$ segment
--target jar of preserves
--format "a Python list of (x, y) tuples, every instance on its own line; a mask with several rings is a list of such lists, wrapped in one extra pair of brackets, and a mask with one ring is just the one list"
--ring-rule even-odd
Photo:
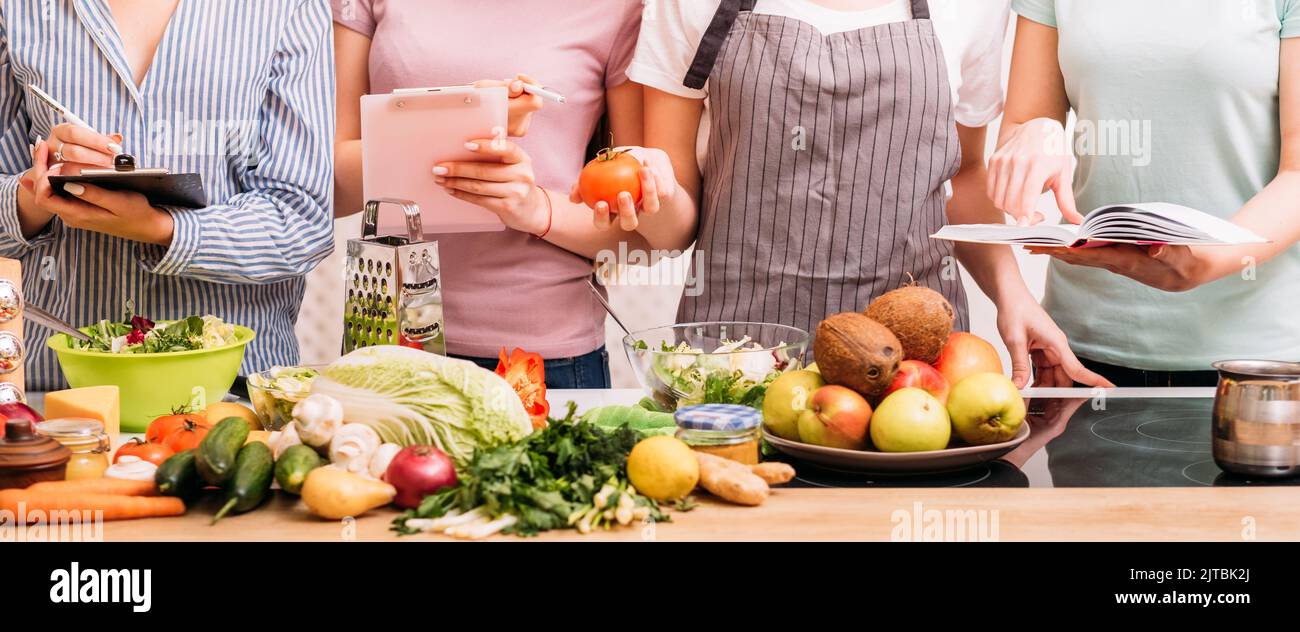
[(696, 451), (707, 453), (749, 465), (758, 464), (762, 414), (759, 410), (747, 406), (728, 404), (702, 404), (678, 409), (674, 416), (678, 428), (676, 436)]
[(73, 452), (67, 464), (66, 479), (71, 480), (93, 478), (102, 478), (109, 465), (109, 454), (111, 450), (111, 443), (102, 423), (96, 420), (80, 418), (59, 418), (40, 422), (35, 425), (36, 431), (59, 442)]

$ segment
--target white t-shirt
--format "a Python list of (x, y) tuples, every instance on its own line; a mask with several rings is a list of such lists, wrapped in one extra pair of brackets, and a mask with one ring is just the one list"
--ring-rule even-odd
[[(931, 19), (943, 50), (955, 99), (955, 118), (959, 124), (969, 127), (984, 127), (1001, 113), (1004, 96), (1001, 78), (1002, 57), (1011, 0), (929, 0)], [(626, 74), (634, 81), (678, 96), (706, 99), (708, 86), (698, 90), (685, 87), (683, 81), (702, 38), (722, 0), (646, 0), (638, 46)], [(757, 0), (754, 13), (789, 17), (811, 24), (826, 34), (853, 30), (911, 19), (910, 0), (891, 0), (876, 8), (858, 11), (841, 11), (827, 8), (808, 0)]]

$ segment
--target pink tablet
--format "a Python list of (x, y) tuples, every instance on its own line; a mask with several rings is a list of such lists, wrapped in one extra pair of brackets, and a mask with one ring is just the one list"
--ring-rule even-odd
[[(438, 162), (482, 160), (482, 156), (464, 149), (464, 142), (478, 138), (506, 138), (508, 92), (505, 87), (477, 88), (470, 86), (401, 90), (388, 94), (362, 96), (361, 103), (363, 170), (363, 192), (366, 199), (392, 198), (412, 200), (420, 206), (425, 234), (503, 230), (504, 226), (495, 214), (478, 206), (451, 197), (433, 179), (432, 169)], [(380, 216), (379, 234), (405, 234), (405, 227), (400, 217), (390, 214)]]

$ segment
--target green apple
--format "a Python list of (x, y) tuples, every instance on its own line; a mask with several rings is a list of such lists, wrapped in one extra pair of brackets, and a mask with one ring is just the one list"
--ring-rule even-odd
[(868, 427), (872, 416), (872, 410), (869, 404), (861, 395), (843, 386), (830, 385), (820, 388), (815, 392), (809, 408), (801, 413), (798, 420), (799, 440), (805, 443), (834, 448), (861, 450), (866, 448)]
[(1020, 393), (1011, 380), (1001, 373), (983, 372), (968, 376), (953, 386), (948, 397), (947, 407), (954, 430), (961, 439), (970, 445), (985, 445), (1004, 442), (1014, 437), (1026, 417), (1026, 405)]
[(878, 450), (885, 452), (913, 452), (946, 449), (951, 435), (951, 424), (944, 406), (932, 395), (926, 391), (915, 387), (907, 387), (898, 390), (887, 396), (875, 410), (870, 426), (870, 435), (872, 442)]
[(826, 384), (820, 374), (806, 370), (796, 370), (787, 372), (779, 376), (768, 386), (763, 403), (763, 417), (765, 428), (770, 432), (781, 438), (799, 441), (798, 421), (800, 414), (810, 408), (814, 393)]

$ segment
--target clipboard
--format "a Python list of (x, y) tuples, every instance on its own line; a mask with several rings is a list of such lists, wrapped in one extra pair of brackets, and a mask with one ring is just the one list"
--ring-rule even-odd
[[(504, 87), (454, 86), (397, 90), (390, 94), (366, 95), (361, 98), (361, 125), (364, 199), (408, 199), (419, 205), (424, 234), (500, 231), (506, 229), (499, 217), (486, 209), (451, 196), (433, 180), (432, 168), (438, 163), (449, 161), (485, 161), (484, 155), (464, 149), (464, 143), (475, 138), (504, 138), (508, 119), (508, 90)], [(405, 234), (405, 224), (390, 218), (381, 218), (379, 234)]]
[(67, 183), (83, 183), (114, 191), (130, 191), (143, 194), (154, 206), (168, 206), (192, 208), (202, 208), (208, 205), (200, 174), (172, 174), (164, 169), (136, 169), (134, 157), (127, 154), (120, 154), (114, 158), (114, 169), (85, 169), (77, 176), (49, 175), (52, 190), (57, 194), (71, 198), (64, 188)]

